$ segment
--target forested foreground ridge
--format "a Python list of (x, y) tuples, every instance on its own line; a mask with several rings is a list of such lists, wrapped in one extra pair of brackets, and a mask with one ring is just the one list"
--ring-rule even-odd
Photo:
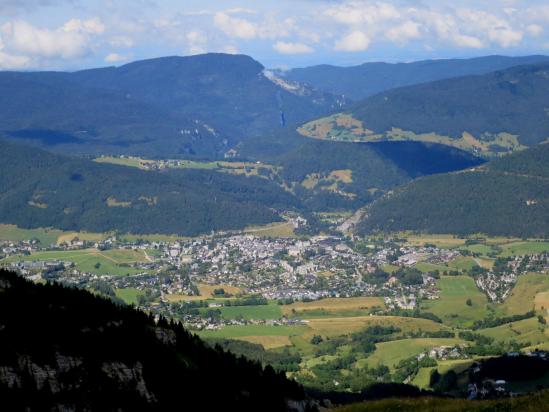
[(205, 170), (175, 170), (163, 173), (149, 172), (127, 167), (95, 163), (88, 160), (60, 156), (37, 149), (0, 141), (0, 214), (3, 223), (13, 223), (25, 228), (52, 227), (68, 230), (83, 230), (99, 232), (118, 231), (125, 233), (155, 233), (193, 235), (204, 233), (212, 230), (239, 229), (251, 224), (261, 224), (281, 220), (274, 208), (287, 209), (297, 206), (297, 199), (273, 183), (254, 177), (247, 178)]
[(454, 233), (459, 234), (482, 233), (493, 235), (533, 237), (549, 237), (549, 144), (542, 144), (526, 151), (509, 156), (463, 172), (435, 175), (418, 179), (398, 189), (373, 204), (369, 210), (368, 215), (360, 225), (360, 232), (364, 233), (379, 230), (389, 231), (412, 230), (434, 233)]
[(273, 369), (206, 345), (197, 337), (189, 333), (178, 323), (169, 322), (162, 318), (156, 321), (153, 317), (127, 306), (119, 306), (106, 299), (90, 293), (53, 284), (41, 285), (35, 284), (6, 271), (0, 271), (0, 339), (2, 346), (0, 353), (0, 397), (3, 410), (15, 411), (74, 410), (105, 411), (161, 411), (192, 410), (215, 411), (225, 410), (252, 411), (289, 411), (295, 408), (305, 410), (310, 406), (301, 387)]

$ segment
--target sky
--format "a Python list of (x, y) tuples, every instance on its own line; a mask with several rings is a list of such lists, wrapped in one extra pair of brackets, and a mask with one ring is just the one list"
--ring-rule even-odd
[(250, 55), (267, 67), (284, 69), (325, 63), (346, 66), (372, 61), (402, 62), (420, 60), (501, 54), (508, 55), (549, 54), (549, 2), (534, 0), (381, 0), (377, 1), (365, 0), (0, 0), (0, 70), (75, 70), (93, 67), (119, 65), (136, 60), (171, 55), (191, 55), (209, 52), (237, 53)]

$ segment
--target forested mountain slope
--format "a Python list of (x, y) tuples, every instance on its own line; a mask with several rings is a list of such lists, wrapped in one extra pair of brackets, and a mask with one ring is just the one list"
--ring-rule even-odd
[(549, 90), (549, 62), (533, 65), (521, 66), (480, 76), (470, 76), (437, 81), (383, 92), (356, 104), (345, 113), (309, 122), (299, 130), (307, 136), (324, 139), (373, 141), (382, 140), (417, 140), (443, 143), (484, 155), (495, 155), (505, 152), (510, 152), (542, 142), (549, 138), (549, 118), (547, 113)]
[(360, 100), (375, 94), (391, 89), (455, 77), (485, 74), (493, 71), (506, 69), (515, 66), (549, 61), (549, 57), (543, 56), (508, 57), (503, 56), (486, 56), (481, 58), (428, 60), (409, 63), (399, 63), (395, 64), (379, 62), (366, 63), (357, 66), (343, 67), (324, 65), (293, 69), (282, 73), (284, 78), (302, 83), (309, 84), (321, 90), (340, 95), (344, 95), (353, 100)]
[(542, 144), (526, 151), (496, 160), (480, 167), (456, 173), (443, 174), (420, 178), (377, 201), (369, 208), (368, 215), (359, 228), (360, 233), (369, 233), (376, 230), (391, 231), (412, 230), (433, 233), (450, 233), (461, 234), (482, 233), (493, 235), (536, 237), (549, 237), (549, 144)]
[(0, 131), (13, 138), (26, 139), (58, 151), (83, 154), (98, 153), (146, 155), (150, 156), (221, 157), (238, 142), (259, 136), (269, 130), (302, 122), (342, 107), (343, 102), (334, 96), (302, 85), (282, 81), (266, 71), (262, 65), (248, 56), (216, 54), (185, 57), (166, 57), (135, 62), (117, 68), (113, 67), (81, 71), (73, 73), (55, 72), (0, 72)]
[(228, 411), (290, 411), (289, 404), (303, 408), (307, 405), (302, 388), (268, 366), (264, 368), (259, 364), (206, 345), (197, 337), (188, 333), (180, 324), (170, 323), (164, 319), (155, 322), (154, 317), (126, 306), (118, 306), (106, 299), (87, 292), (55, 285), (37, 285), (25, 280), (10, 272), (0, 271), (0, 382), (0, 397), (3, 410), (16, 411), (72, 410), (85, 411), (173, 411), (177, 410)]
[(69, 230), (85, 230), (94, 232), (117, 231), (128, 233), (161, 233), (187, 235), (194, 235), (215, 230), (243, 228), (250, 224), (268, 223), (281, 219), (274, 209), (286, 210), (299, 206), (296, 198), (273, 183), (257, 177), (236, 176), (204, 170), (180, 170), (163, 173), (146, 171), (120, 166), (100, 164), (83, 159), (64, 157), (33, 148), (17, 145), (0, 140), (0, 219), (2, 223), (13, 223), (25, 228), (52, 227)]

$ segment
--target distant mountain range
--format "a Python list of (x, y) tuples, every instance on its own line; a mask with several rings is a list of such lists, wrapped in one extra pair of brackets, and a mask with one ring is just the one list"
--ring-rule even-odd
[(208, 54), (191, 57), (168, 57), (134, 62), (118, 68), (112, 67), (70, 73), (54, 72), (0, 72), (0, 113), (0, 134), (15, 139), (23, 139), (53, 150), (74, 154), (121, 153), (153, 156), (222, 157), (238, 142), (260, 136), (268, 130), (294, 125), (342, 107), (344, 102), (335, 96), (277, 78), (259, 63), (247, 56), (216, 54)]
[(329, 65), (321, 65), (278, 72), (286, 79), (310, 85), (321, 90), (343, 96), (353, 100), (359, 100), (391, 89), (455, 77), (486, 74), (490, 72), (506, 69), (514, 66), (545, 62), (549, 62), (549, 56), (541, 56), (537, 55), (520, 57), (490, 56), (467, 59), (451, 59), (429, 60), (407, 63), (400, 63), (394, 64), (381, 62), (365, 63), (357, 66), (347, 67), (341, 67)]
[(382, 140), (417, 140), (443, 143), (488, 156), (518, 150), (544, 141), (549, 138), (549, 121), (547, 96), (549, 96), (549, 62), (524, 66), (520, 66), (479, 76), (469, 76), (437, 81), (383, 92), (356, 104), (343, 113), (323, 118), (306, 124), (300, 129), (303, 134), (313, 137), (326, 139), (375, 141)]
[(372, 204), (368, 211), (368, 216), (360, 225), (359, 232), (364, 234), (379, 230), (384, 231), (396, 231), (409, 230), (433, 233), (446, 233), (465, 234), (482, 233), (491, 235), (535, 237), (545, 238), (549, 236), (549, 144), (542, 144), (526, 151), (508, 156), (469, 170), (420, 178), (398, 189)]

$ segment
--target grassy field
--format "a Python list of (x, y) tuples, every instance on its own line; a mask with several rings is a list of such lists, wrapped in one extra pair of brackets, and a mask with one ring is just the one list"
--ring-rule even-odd
[(300, 335), (306, 332), (308, 328), (305, 326), (279, 326), (257, 325), (246, 325), (242, 326), (228, 326), (218, 330), (206, 331), (197, 332), (201, 337), (208, 338), (240, 338), (245, 340), (250, 337), (255, 339), (259, 336), (263, 337), (268, 336), (281, 336), (288, 337)]
[[(540, 274), (526, 274), (528, 275), (519, 276), (517, 283), (506, 300), (499, 308), (503, 314), (508, 315), (524, 314), (530, 310), (534, 309), (536, 298), (539, 294), (538, 303), (541, 302), (542, 297), (541, 293), (549, 291), (549, 276)], [(541, 304), (536, 309), (541, 310)], [(545, 305), (546, 310), (549, 306), (549, 305)]]
[(341, 407), (334, 409), (334, 412), (391, 412), (395, 411), (408, 412), (520, 412), (542, 412), (547, 411), (547, 405), (549, 402), (549, 391), (545, 391), (540, 393), (524, 397), (511, 398), (507, 398), (499, 400), (481, 401), (471, 401), (464, 399), (444, 398), (428, 397), (405, 399), (389, 399), (373, 401), (369, 401)]
[(526, 241), (522, 242), (515, 242), (507, 244), (502, 246), (502, 256), (512, 256), (521, 255), (536, 254), (545, 252), (549, 252), (549, 242), (537, 241)]
[(548, 332), (547, 328), (539, 323), (537, 317), (527, 319), (503, 325), (493, 328), (485, 329), (478, 332), (483, 335), (491, 337), (499, 341), (508, 342), (512, 340), (516, 341), (519, 343), (530, 343), (530, 345), (536, 345), (546, 343), (548, 340)]
[(252, 226), (248, 227), (243, 231), (247, 234), (251, 234), (255, 236), (262, 237), (270, 237), (274, 238), (281, 237), (293, 238), (296, 237), (293, 224), (289, 222), (284, 222), (280, 223), (273, 223), (268, 225), (260, 226)]
[(360, 362), (369, 367), (375, 367), (381, 364), (393, 369), (400, 361), (414, 356), (438, 346), (452, 346), (464, 342), (458, 339), (445, 339), (421, 338), (419, 339), (406, 339), (380, 343), (376, 345), (376, 349), (374, 353)]
[(248, 342), (262, 345), (266, 350), (290, 346), (292, 345), (291, 341), (289, 336), (283, 335), (285, 336), (250, 336), (240, 337), (234, 338), (238, 340), (243, 340)]
[(64, 232), (53, 229), (22, 229), (14, 225), (4, 224), (0, 224), (0, 240), (5, 241), (20, 241), (34, 239), (38, 239), (42, 245), (48, 246), (52, 244), (56, 244), (58, 239)]
[(320, 311), (328, 314), (325, 316), (344, 315), (349, 312), (362, 311), (368, 311), (374, 307), (385, 308), (385, 304), (383, 298), (375, 297), (358, 297), (354, 298), (331, 298), (310, 302), (298, 302), (288, 305), (282, 306), (283, 313), (288, 316), (293, 314), (302, 317), (307, 318), (308, 313)]
[(138, 301), (138, 297), (143, 295), (146, 294), (142, 291), (135, 288), (125, 288), (121, 289), (115, 289), (116, 296), (126, 302), (124, 303), (137, 305)]
[(448, 263), (448, 267), (456, 269), (460, 271), (464, 271), (469, 272), (473, 267), (477, 265), (477, 263), (473, 258), (465, 256), (461, 256)]
[(242, 318), (248, 320), (266, 320), (281, 319), (282, 313), (280, 306), (275, 303), (271, 303), (267, 305), (232, 306), (229, 306), (218, 308), (221, 312), (221, 316), (226, 319), (233, 319)]
[(122, 265), (127, 265), (134, 262), (146, 262), (143, 251), (124, 250), (100, 251), (96, 249), (83, 249), (85, 250), (65, 251), (56, 251), (40, 252), (34, 253), (29, 256), (13, 256), (3, 261), (7, 263), (15, 261), (47, 261), (56, 260), (73, 262), (79, 271), (94, 273), (100, 275), (112, 275), (117, 276), (130, 275), (144, 272), (145, 271)]
[[(421, 306), (422, 310), (433, 313), (441, 318), (445, 324), (452, 326), (463, 327), (471, 326), (474, 321), (484, 318), (486, 314), (488, 301), (485, 295), (479, 290), (471, 277), (465, 276), (443, 276), (438, 282), (438, 286), (441, 290), (439, 300), (425, 301)], [(472, 307), (466, 304), (467, 299), (471, 299)]]
[(403, 332), (416, 331), (420, 329), (424, 331), (437, 331), (445, 329), (445, 327), (433, 321), (425, 319), (401, 317), (395, 316), (363, 316), (361, 317), (342, 317), (310, 319), (308, 324), (312, 331), (323, 336), (334, 336), (343, 335), (355, 332), (365, 328), (378, 325), (385, 326), (395, 326), (401, 329)]

